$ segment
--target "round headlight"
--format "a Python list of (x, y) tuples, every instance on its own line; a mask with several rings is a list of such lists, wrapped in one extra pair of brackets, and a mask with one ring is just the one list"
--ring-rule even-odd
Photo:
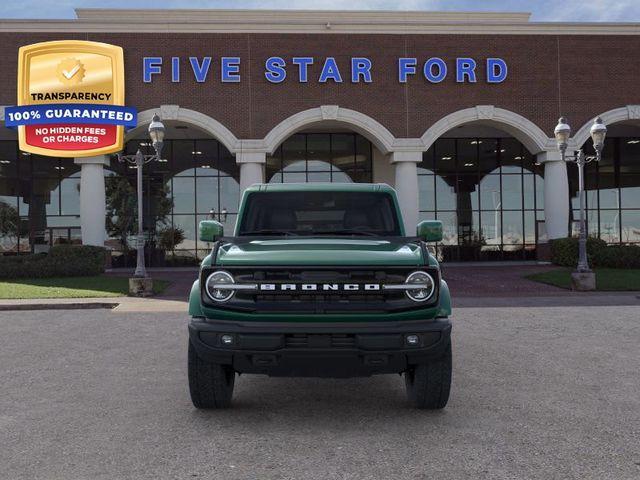
[(222, 271), (218, 271), (213, 273), (206, 279), (205, 290), (208, 296), (213, 300), (217, 302), (227, 302), (234, 294), (234, 289), (225, 289), (223, 285), (230, 284), (234, 284), (234, 278), (228, 272)]
[(433, 295), (435, 288), (435, 283), (433, 277), (427, 273), (422, 271), (417, 271), (409, 274), (405, 282), (407, 284), (413, 284), (420, 285), (420, 288), (406, 290), (406, 295), (412, 300), (418, 302), (427, 301)]

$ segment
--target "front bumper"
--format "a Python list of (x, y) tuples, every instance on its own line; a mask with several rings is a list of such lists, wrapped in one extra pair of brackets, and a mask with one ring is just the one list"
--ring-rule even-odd
[[(353, 377), (387, 373), (401, 373), (410, 366), (441, 356), (450, 342), (451, 322), (447, 319), (437, 319), (396, 322), (324, 323), (250, 322), (239, 322), (194, 318), (189, 325), (190, 340), (200, 357), (208, 361), (232, 366), (237, 372), (265, 374), (273, 376), (326, 377)], [(420, 342), (416, 345), (408, 345), (406, 335), (417, 335)], [(234, 342), (230, 345), (224, 345), (221, 340), (222, 335), (231, 335)]]

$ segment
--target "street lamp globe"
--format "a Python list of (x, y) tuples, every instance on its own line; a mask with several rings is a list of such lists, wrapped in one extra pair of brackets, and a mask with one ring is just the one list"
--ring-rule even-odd
[(149, 135), (151, 139), (158, 156), (160, 156), (160, 151), (161, 151), (165, 134), (165, 127), (160, 118), (156, 113), (154, 115), (148, 129)]
[(599, 155), (602, 151), (607, 130), (607, 129), (600, 117), (597, 117), (594, 122), (590, 129), (590, 133), (593, 143), (594, 148)]
[(569, 126), (565, 117), (561, 117), (559, 120), (557, 125), (554, 130), (554, 134), (556, 139), (559, 150), (564, 153), (566, 151), (571, 132), (571, 127)]

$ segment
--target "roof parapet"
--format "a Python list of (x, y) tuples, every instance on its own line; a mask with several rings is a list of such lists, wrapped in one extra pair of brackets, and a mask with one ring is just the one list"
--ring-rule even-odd
[(499, 12), (399, 11), (389, 11), (371, 10), (365, 11), (347, 10), (343, 11), (331, 10), (285, 10), (207, 9), (121, 9), (77, 8), (75, 12), (78, 20), (88, 20), (114, 22), (129, 22), (134, 18), (140, 21), (156, 23), (231, 23), (254, 24), (295, 24), (313, 22), (352, 24), (370, 23), (403, 24), (437, 24), (441, 23), (458, 24), (474, 23), (503, 24), (525, 23), (529, 21), (531, 14), (522, 12)]

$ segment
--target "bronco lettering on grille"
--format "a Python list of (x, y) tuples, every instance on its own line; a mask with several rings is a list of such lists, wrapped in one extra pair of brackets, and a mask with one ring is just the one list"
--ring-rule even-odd
[(299, 291), (305, 292), (324, 291), (324, 292), (331, 291), (345, 292), (358, 291), (380, 291), (382, 288), (380, 284), (370, 283), (365, 284), (341, 283), (326, 283), (322, 284), (310, 283), (299, 284), (289, 283), (283, 283), (279, 284), (271, 283), (264, 283), (259, 285), (259, 290), (262, 292), (276, 292)]

